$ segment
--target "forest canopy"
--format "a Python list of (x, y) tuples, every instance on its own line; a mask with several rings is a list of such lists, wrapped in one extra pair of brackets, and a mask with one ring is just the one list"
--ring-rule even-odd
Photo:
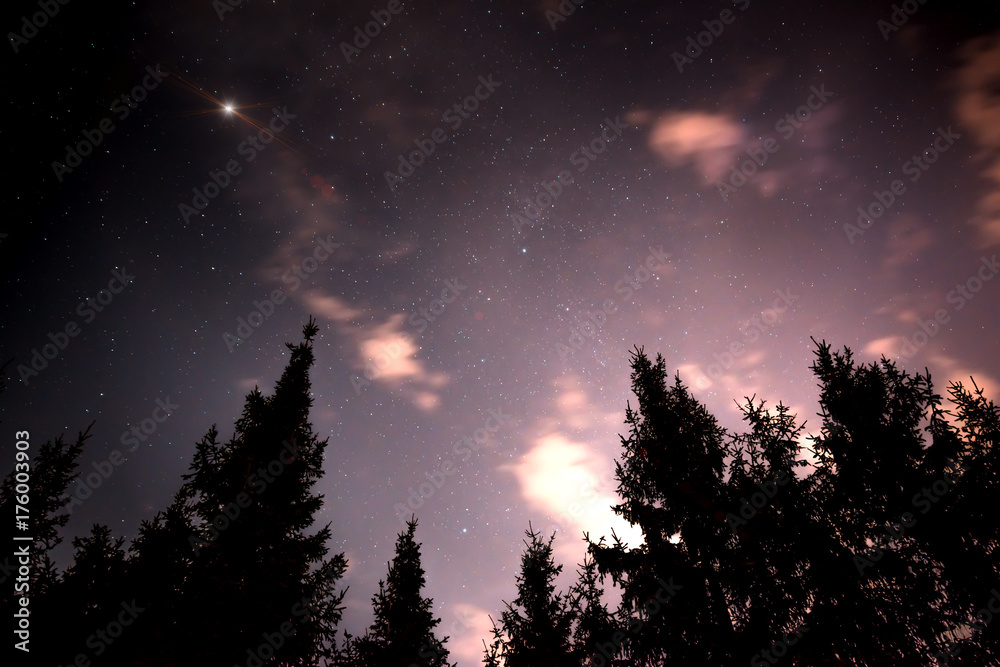
[[(812, 436), (782, 402), (771, 407), (752, 396), (740, 403), (745, 429), (725, 430), (676, 374), (670, 381), (662, 355), (652, 361), (640, 347), (631, 353), (633, 403), (629, 402), (615, 470), (619, 500), (612, 510), (643, 533), (641, 545), (586, 538), (588, 551), (569, 590), (557, 591), (553, 539), (528, 526), (513, 598), (493, 622), (492, 637), (483, 637), (484, 663), (491, 667), (642, 665), (987, 665), (1000, 659), (998, 519), (1000, 410), (976, 384), (950, 383), (946, 398), (935, 392), (929, 371), (911, 375), (889, 359), (857, 364), (849, 348), (839, 352), (817, 341), (812, 369), (819, 383), (820, 426)], [(449, 667), (448, 637), (440, 635), (423, 569), (415, 515), (397, 537), (394, 558), (372, 601), (373, 623), (357, 637), (340, 629), (346, 590), (337, 590), (348, 565), (344, 553), (328, 554), (330, 527), (313, 525), (326, 499), (312, 490), (321, 479), (329, 442), (318, 438), (310, 425), (312, 344), (319, 327), (310, 319), (271, 395), (252, 390), (228, 441), (213, 424), (194, 448), (190, 464), (170, 504), (144, 522), (129, 546), (101, 523), (73, 541), (74, 561), (60, 572), (51, 556), (68, 519), (68, 486), (77, 475), (90, 427), (69, 443), (61, 435), (39, 447), (32, 461), (32, 536), (26, 586), (15, 592), (15, 561), (8, 555), (2, 564), (0, 598), (11, 615), (30, 598), (31, 661), (51, 665), (354, 665), (386, 667)], [(16, 470), (3, 481), (0, 514), (13, 517), (18, 500)], [(616, 588), (621, 603), (609, 609), (604, 586)], [(40, 640), (57, 629), (60, 641)]]

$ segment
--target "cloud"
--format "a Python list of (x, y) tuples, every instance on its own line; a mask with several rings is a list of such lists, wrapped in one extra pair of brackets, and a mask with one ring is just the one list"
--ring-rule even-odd
[[(717, 183), (730, 175), (732, 168), (749, 159), (745, 151), (749, 149), (764, 150), (764, 139), (756, 139), (750, 136), (746, 127), (729, 114), (692, 111), (668, 114), (653, 122), (648, 119), (648, 112), (631, 112), (628, 117), (652, 126), (649, 143), (650, 148), (675, 168), (691, 162), (707, 183)], [(781, 147), (794, 145), (807, 150), (795, 168), (775, 168), (770, 164), (753, 171), (747, 183), (765, 197), (771, 197), (779, 190), (793, 185), (808, 187), (826, 174), (844, 175), (835, 162), (820, 152), (831, 143), (831, 128), (841, 117), (836, 104), (830, 103), (813, 113), (811, 118), (798, 129), (793, 141), (781, 139), (772, 132), (765, 134), (778, 142)]]
[(354, 362), (355, 368), (363, 373), (365, 379), (384, 384), (393, 389), (399, 388), (408, 395), (417, 407), (425, 411), (432, 411), (442, 403), (438, 390), (448, 383), (450, 378), (446, 373), (428, 371), (423, 361), (417, 358), (419, 347), (413, 338), (403, 327), (407, 315), (398, 313), (390, 316), (385, 322), (371, 327), (350, 329), (350, 335), (356, 340), (358, 355)]
[(363, 392), (369, 383), (380, 383), (393, 390), (401, 390), (420, 409), (426, 412), (432, 411), (441, 405), (440, 389), (449, 383), (450, 378), (446, 373), (429, 371), (422, 360), (417, 357), (420, 347), (404, 326), (407, 314), (395, 313), (379, 324), (363, 326), (355, 323), (364, 313), (336, 297), (324, 294), (321, 290), (311, 290), (305, 293), (303, 300), (308, 311), (336, 324), (338, 334), (348, 339), (355, 351), (354, 358), (348, 362), (357, 372), (353, 380)]
[[(419, 409), (430, 412), (440, 405), (439, 389), (450, 380), (445, 373), (427, 371), (423, 361), (417, 358), (419, 346), (404, 329), (406, 313), (389, 313), (380, 324), (358, 324), (359, 320), (372, 318), (371, 312), (329, 292), (324, 279), (335, 266), (351, 262), (364, 247), (375, 246), (379, 249), (375, 253), (383, 263), (394, 263), (414, 251), (414, 244), (408, 241), (390, 241), (361, 237), (335, 222), (324, 212), (318, 212), (311, 219), (303, 218), (289, 231), (290, 241), (275, 249), (261, 261), (260, 275), (276, 280), (287, 275), (280, 288), (286, 296), (300, 302), (305, 311), (333, 324), (337, 334), (347, 340), (354, 353), (348, 362), (358, 373), (362, 387), (368, 382), (382, 383), (393, 389), (400, 388)], [(336, 244), (335, 255), (319, 260), (315, 252), (325, 245)], [(317, 263), (311, 273), (303, 262), (308, 259)], [(346, 238), (350, 243), (339, 243), (338, 238)], [(300, 266), (306, 272), (300, 276), (297, 272)]]
[(516, 463), (501, 465), (499, 470), (512, 472), (519, 483), (522, 497), (534, 508), (545, 513), (545, 521), (533, 523), (534, 528), (547, 536), (555, 530), (568, 533), (573, 543), (561, 542), (555, 546), (562, 560), (572, 562), (581, 558), (578, 536), (587, 531), (594, 541), (604, 535), (610, 539), (612, 530), (633, 548), (644, 542), (641, 531), (629, 524), (610, 509), (621, 501), (613, 491), (615, 484), (612, 464), (592, 448), (559, 433), (547, 433), (536, 438), (530, 450)]
[[(996, 395), (1000, 382), (982, 370), (977, 370), (966, 366), (958, 358), (923, 347), (918, 349), (916, 354), (909, 359), (904, 359), (900, 365), (904, 368), (912, 367), (922, 372), (924, 365), (930, 366), (933, 370), (935, 390), (946, 396), (946, 387), (953, 382), (960, 382), (965, 386), (971, 388), (970, 377), (975, 379), (977, 386), (986, 389), (987, 396)], [(872, 340), (864, 346), (863, 350), (866, 355), (877, 358), (883, 356), (890, 360), (897, 357), (906, 339), (902, 336), (888, 336)], [(920, 361), (921, 354), (926, 358)]]
[(346, 302), (333, 296), (327, 295), (318, 290), (309, 290), (303, 294), (303, 300), (308, 312), (313, 313), (327, 320), (338, 323), (350, 322), (362, 315), (363, 311), (350, 307)]
[(889, 359), (895, 359), (899, 354), (905, 339), (900, 336), (893, 335), (875, 339), (864, 345), (863, 350), (866, 356), (878, 359), (883, 356)]
[(421, 365), (414, 357), (418, 349), (412, 338), (402, 328), (406, 316), (402, 314), (393, 314), (386, 322), (369, 329), (359, 330), (358, 334), (360, 358), (366, 363), (375, 363), (376, 377), (385, 381), (396, 381), (422, 375)]
[(705, 369), (698, 365), (689, 363), (680, 365), (677, 370), (683, 383), (693, 391), (703, 390), (711, 387), (713, 383), (712, 379), (708, 375)]
[(248, 393), (261, 385), (261, 379), (257, 377), (252, 378), (241, 378), (237, 380), (236, 385), (242, 392)]
[(985, 397), (990, 398), (997, 396), (1000, 382), (985, 371), (972, 368), (967, 366), (957, 358), (941, 353), (931, 353), (929, 357), (931, 366), (940, 369), (939, 374), (934, 377), (939, 378), (943, 375), (943, 383), (938, 385), (939, 379), (935, 379), (935, 386), (939, 392), (946, 393), (946, 387), (953, 382), (961, 382), (968, 390), (973, 390), (971, 378), (975, 380), (976, 384), (985, 391)]
[(956, 112), (960, 122), (972, 135), (981, 150), (976, 158), (985, 163), (982, 174), (985, 179), (992, 182), (990, 191), (981, 198), (971, 223), (979, 234), (979, 248), (986, 248), (1000, 245), (1000, 31), (990, 35), (974, 39), (961, 49), (959, 55), (965, 62), (956, 75), (957, 90)]
[(560, 416), (560, 422), (572, 428), (585, 428), (592, 423), (593, 416), (590, 411), (586, 393), (580, 387), (582, 380), (577, 376), (563, 376), (555, 380), (555, 385), (557, 389), (556, 403)]
[(934, 233), (914, 215), (904, 214), (886, 222), (889, 227), (887, 246), (888, 254), (881, 265), (889, 276), (896, 276), (901, 268), (914, 265), (919, 259), (920, 252), (933, 246), (936, 240)]
[[(1000, 386), (1000, 381), (983, 370), (971, 368), (955, 357), (923, 347), (919, 349), (913, 357), (897, 362), (897, 366), (911, 372), (923, 372), (925, 366), (931, 369), (935, 392), (945, 397), (945, 407), (954, 413), (954, 407), (951, 403), (948, 388), (953, 383), (960, 383), (971, 392), (975, 391), (972, 381), (985, 392), (987, 398), (995, 397)], [(865, 354), (874, 357), (884, 356), (888, 359), (894, 359), (900, 351), (906, 339), (901, 336), (889, 336), (873, 340), (864, 346)], [(962, 427), (953, 414), (945, 419), (954, 426)]]
[(662, 116), (653, 126), (649, 141), (650, 148), (676, 168), (691, 161), (707, 183), (718, 182), (731, 167), (738, 152), (746, 142), (746, 134), (742, 125), (728, 115), (692, 111), (672, 113)]
[(566, 564), (583, 562), (585, 547), (580, 537), (586, 531), (594, 541), (605, 535), (610, 540), (612, 530), (632, 548), (645, 542), (641, 530), (633, 527), (612, 511), (611, 507), (621, 502), (616, 492), (617, 486), (613, 456), (620, 451), (615, 446), (613, 453), (604, 453), (606, 448), (591, 443), (618, 444), (619, 439), (615, 434), (622, 424), (622, 412), (600, 409), (604, 402), (595, 403), (587, 393), (588, 382), (580, 375), (569, 373), (551, 380), (556, 390), (553, 409), (549, 415), (538, 419), (528, 432), (529, 448), (517, 461), (499, 466), (499, 471), (514, 474), (521, 496), (531, 508), (532, 526), (546, 538), (555, 532), (570, 539), (557, 538), (553, 547), (557, 561)]
[(489, 611), (476, 605), (465, 603), (458, 603), (454, 605), (456, 618), (450, 625), (443, 621), (440, 627), (440, 635), (449, 636), (448, 647), (450, 659), (460, 664), (479, 664), (483, 658), (483, 639), (490, 639), (493, 625), (489, 617)]

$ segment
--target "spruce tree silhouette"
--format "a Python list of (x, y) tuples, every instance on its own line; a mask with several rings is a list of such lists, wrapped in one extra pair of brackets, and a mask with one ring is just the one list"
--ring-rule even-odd
[(780, 403), (772, 410), (767, 409), (764, 402), (749, 396), (739, 407), (751, 429), (748, 433), (730, 435), (726, 448), (730, 471), (727, 481), (728, 509), (725, 517), (731, 533), (725, 556), (719, 560), (719, 573), (726, 595), (736, 635), (731, 653), (736, 656), (752, 656), (784, 638), (784, 633), (801, 628), (807, 608), (805, 599), (807, 563), (804, 559), (805, 551), (830, 536), (822, 534), (812, 522), (813, 503), (809, 485), (795, 476), (795, 468), (807, 465), (806, 461), (799, 459), (801, 434), (805, 425), (798, 425), (786, 406)]
[[(144, 625), (153, 652), (146, 659), (161, 664), (252, 665), (272, 659), (279, 664), (297, 664), (335, 656), (335, 634), (343, 609), (340, 605), (346, 592), (332, 593), (348, 565), (342, 553), (326, 559), (329, 525), (306, 535), (324, 498), (310, 491), (320, 476), (327, 440), (318, 440), (308, 419), (311, 405), (309, 370), (314, 362), (312, 342), (319, 329), (311, 317), (303, 329), (304, 343), (286, 344), (292, 355), (271, 397), (264, 397), (256, 387), (249, 395), (231, 441), (221, 445), (214, 425), (198, 444), (190, 473), (170, 509), (145, 525), (134, 546), (134, 579), (157, 622)], [(183, 535), (190, 525), (194, 532)]]
[[(61, 435), (38, 446), (36, 442), (39, 433), (14, 431), (15, 442), (26, 442), (26, 446), (16, 448), (13, 468), (0, 485), (0, 515), (12, 519), (4, 522), (0, 534), (8, 539), (4, 543), (10, 545), (20, 541), (13, 538), (27, 535), (33, 538), (30, 550), (30, 565), (31, 575), (28, 584), (33, 598), (40, 599), (58, 582), (58, 574), (49, 553), (63, 540), (59, 533), (69, 520), (70, 511), (63, 511), (71, 501), (66, 490), (78, 474), (78, 460), (90, 435), (93, 422), (84, 431), (79, 433), (75, 443), (66, 443)], [(10, 602), (22, 595), (14, 595), (14, 587), (9, 585), (17, 570), (18, 560), (8, 551), (0, 559), (0, 606), (6, 611)], [(26, 531), (17, 530), (15, 505), (22, 494), (17, 492), (18, 473), (29, 476), (29, 497), (30, 513)], [(0, 396), (6, 389), (6, 373), (13, 358), (0, 365)]]
[[(948, 424), (949, 431), (945, 438), (947, 454), (954, 456), (955, 468), (962, 472), (955, 474), (960, 480), (942, 495), (941, 480), (947, 481), (944, 475), (936, 476), (939, 466), (932, 468), (935, 478), (921, 489), (916, 514), (921, 517), (913, 533), (926, 539), (929, 559), (941, 565), (948, 578), (948, 606), (951, 616), (949, 626), (939, 639), (938, 651), (952, 656), (949, 665), (980, 665), (1000, 663), (1000, 528), (1000, 515), (997, 511), (997, 500), (1000, 496), (1000, 407), (986, 398), (973, 379), (973, 392), (958, 383), (950, 384), (949, 394), (956, 407), (954, 416), (964, 438), (960, 439), (957, 425)], [(953, 452), (951, 444), (954, 440), (961, 443), (960, 451)], [(972, 638), (961, 638), (971, 628)]]
[[(813, 370), (821, 382), (822, 430), (814, 439), (820, 494), (821, 517), (851, 554), (852, 568), (828, 558), (816, 569), (815, 596), (808, 623), (817, 630), (802, 647), (806, 658), (832, 654), (859, 664), (874, 664), (883, 659), (899, 665), (924, 665), (957, 634), (966, 634), (972, 613), (984, 607), (997, 583), (996, 522), (979, 490), (996, 491), (997, 461), (992, 444), (997, 441), (998, 421), (995, 405), (953, 383), (949, 392), (958, 408), (957, 416), (943, 409), (928, 372), (911, 376), (884, 357), (876, 364), (855, 366), (850, 349), (834, 354), (825, 342), (818, 343)], [(997, 654), (996, 627), (962, 643), (963, 656), (953, 657), (950, 664), (988, 664)]]
[[(87, 441), (91, 436), (92, 423), (85, 431), (79, 433), (75, 442), (66, 444), (62, 435), (43, 444), (34, 453), (36, 433), (29, 433), (29, 450), (24, 450), (30, 458), (30, 513), (28, 534), (35, 539), (31, 549), (31, 578), (28, 583), (34, 597), (43, 595), (58, 583), (58, 574), (50, 556), (52, 549), (62, 542), (61, 531), (70, 518), (70, 511), (64, 511), (72, 500), (66, 491), (78, 474), (78, 460)], [(15, 506), (17, 497), (16, 488), (16, 474), (20, 469), (15, 467), (4, 479), (0, 491), (0, 515), (12, 519), (4, 523), (4, 534), (12, 537), (25, 534), (14, 530)], [(17, 569), (17, 559), (7, 552), (0, 560), (0, 600), (6, 605), (14, 596), (13, 586), (9, 585)], [(15, 540), (9, 539), (6, 544), (14, 544)]]
[[(643, 531), (644, 543), (631, 548), (612, 533), (613, 543), (591, 541), (576, 583), (566, 595), (556, 594), (552, 545), (529, 526), (514, 602), (507, 603), (484, 654), (487, 667), (641, 665), (860, 665), (1000, 665), (1000, 559), (1000, 515), (994, 510), (1000, 493), (1000, 410), (977, 385), (949, 384), (951, 412), (934, 390), (929, 371), (910, 376), (890, 360), (856, 366), (849, 348), (836, 354), (822, 341), (812, 368), (820, 387), (820, 429), (803, 444), (804, 428), (781, 402), (772, 410), (752, 396), (739, 405), (749, 431), (728, 434), (677, 378), (668, 386), (663, 357), (651, 363), (640, 347), (632, 356), (632, 383), (639, 409), (625, 408), (629, 432), (615, 470), (622, 502), (612, 510)], [(87, 537), (73, 539), (74, 562), (60, 575), (49, 557), (68, 519), (66, 493), (91, 428), (69, 445), (60, 437), (39, 447), (31, 465), (31, 626), (63, 629), (60, 643), (34, 640), (30, 659), (37, 664), (72, 664), (82, 652), (96, 665), (348, 665), (366, 667), (449, 667), (446, 638), (437, 640), (431, 600), (421, 596), (425, 581), (413, 518), (398, 538), (395, 557), (373, 600), (375, 620), (367, 633), (337, 650), (335, 635), (346, 591), (334, 592), (348, 565), (342, 553), (326, 559), (329, 526), (308, 534), (323, 498), (310, 492), (321, 474), (327, 440), (319, 441), (309, 423), (312, 340), (319, 331), (311, 317), (271, 397), (251, 391), (232, 438), (222, 445), (214, 425), (197, 445), (191, 468), (169, 507), (143, 523), (127, 557), (107, 526), (96, 524)], [(0, 561), (0, 602), (14, 610), (14, 558)], [(17, 468), (0, 484), (0, 514), (15, 516)], [(613, 615), (601, 601), (604, 576), (621, 589), (621, 605)], [(129, 627), (108, 631), (127, 610), (138, 611)]]
[(615, 641), (615, 634), (627, 630), (616, 619), (602, 600), (603, 590), (598, 582), (599, 578), (596, 562), (587, 554), (583, 563), (579, 565), (577, 581), (570, 590), (570, 609), (574, 620), (573, 639), (574, 655), (579, 666), (586, 667), (604, 667), (621, 652)]
[(897, 665), (919, 665), (927, 662), (927, 647), (921, 639), (939, 630), (944, 619), (937, 609), (940, 588), (934, 583), (933, 566), (920, 556), (918, 546), (910, 539), (895, 540), (878, 567), (866, 572), (857, 559), (872, 551), (872, 546), (889, 540), (885, 526), (897, 525), (909, 505), (907, 489), (913, 486), (924, 449), (919, 422), (933, 399), (929, 376), (908, 376), (884, 358), (878, 363), (855, 367), (851, 352), (832, 353), (826, 343), (817, 343), (816, 358), (812, 368), (820, 382), (821, 430), (812, 440), (817, 463), (810, 480), (816, 503), (815, 524), (806, 530), (814, 539), (818, 530), (824, 537), (801, 544), (809, 575), (806, 591), (809, 608), (805, 621), (810, 633), (796, 650), (806, 664), (830, 656), (855, 664), (874, 664), (881, 659)]
[[(8, 619), (13, 619), (22, 596), (30, 600), (31, 639), (25, 647), (30, 649), (30, 658), (40, 664), (56, 664), (57, 645), (43, 640), (43, 628), (63, 627), (83, 620), (67, 614), (61, 591), (61, 577), (51, 557), (52, 550), (62, 541), (61, 531), (70, 518), (68, 488), (78, 473), (78, 460), (91, 433), (92, 424), (84, 431), (79, 433), (75, 442), (66, 443), (62, 435), (37, 446), (38, 433), (31, 430), (23, 440), (15, 431), (10, 434), (30, 444), (23, 450), (29, 461), (14, 461), (14, 468), (4, 479), (0, 489), (0, 516), (6, 517), (1, 532), (8, 547), (0, 558), (0, 607)], [(27, 531), (16, 530), (16, 504), (28, 510)], [(23, 503), (24, 494), (18, 493), (17, 473), (28, 474), (28, 504)], [(13, 642), (4, 648), (4, 654), (22, 662), (29, 654), (13, 647)], [(26, 580), (17, 581), (22, 558), (27, 558), (30, 572)], [(26, 536), (34, 539), (30, 542), (20, 540)], [(29, 463), (27, 470), (18, 464)], [(24, 548), (29, 553), (25, 556), (20, 553)]]
[(494, 622), (492, 644), (484, 651), (487, 666), (496, 666), (501, 659), (506, 667), (568, 667), (580, 664), (572, 642), (573, 610), (570, 600), (565, 596), (555, 593), (554, 581), (563, 567), (554, 563), (552, 551), (553, 534), (546, 543), (540, 539), (540, 534), (534, 531), (529, 524), (526, 534), (531, 540), (525, 542), (526, 548), (521, 557), (521, 571), (517, 578), (518, 595), (513, 602), (505, 603), (506, 609), (502, 612), (499, 626)]
[(157, 656), (154, 664), (175, 665), (178, 658), (176, 647), (180, 639), (177, 628), (185, 612), (184, 603), (192, 596), (184, 597), (186, 582), (196, 559), (188, 538), (195, 532), (192, 523), (194, 514), (187, 503), (189, 499), (182, 491), (176, 494), (173, 503), (165, 510), (157, 513), (152, 520), (143, 520), (138, 534), (131, 544), (127, 575), (130, 594), (145, 611), (122, 640), (123, 644), (130, 647), (133, 655)]
[[(119, 623), (118, 617), (123, 613), (123, 602), (127, 606), (131, 599), (126, 587), (126, 560), (122, 545), (125, 538), (113, 538), (110, 530), (106, 525), (95, 524), (87, 537), (73, 539), (74, 561), (65, 571), (56, 597), (60, 605), (59, 613), (64, 641), (56, 645), (60, 658), (56, 664), (71, 664), (79, 653), (89, 654), (87, 658), (99, 665), (112, 665), (127, 664), (128, 655), (117, 638), (129, 630)], [(129, 613), (122, 617), (130, 624), (136, 615), (129, 606)]]
[(412, 517), (407, 523), (407, 530), (398, 535), (394, 557), (388, 568), (387, 578), (379, 583), (379, 592), (373, 596), (374, 621), (365, 635), (356, 639), (348, 650), (352, 661), (341, 663), (365, 667), (455, 667), (448, 662), (449, 652), (445, 645), (449, 637), (438, 640), (433, 630), (441, 621), (432, 615), (433, 600), (422, 596), (425, 579), (420, 557), (420, 546), (414, 539), (417, 521)]
[(625, 413), (630, 435), (621, 439), (623, 454), (615, 469), (622, 502), (611, 509), (644, 533), (644, 544), (630, 549), (613, 533), (614, 544), (589, 542), (589, 550), (602, 575), (609, 575), (622, 590), (621, 616), (636, 619), (624, 647), (633, 665), (685, 664), (729, 665), (735, 634), (718, 573), (731, 534), (725, 522), (726, 497), (723, 480), (725, 432), (707, 410), (692, 397), (678, 376), (669, 388), (666, 383), (665, 363), (661, 355), (653, 365), (639, 347), (631, 356), (633, 390), (638, 400), (638, 413), (628, 406)]
[[(652, 365), (639, 347), (632, 358), (633, 388), (639, 400), (639, 412), (626, 408), (629, 438), (622, 438), (623, 457), (615, 464), (622, 502), (612, 509), (644, 532), (644, 544), (630, 549), (614, 535), (614, 544), (587, 542), (601, 576), (610, 575), (622, 591), (619, 622), (642, 623), (624, 636), (622, 650), (632, 665), (724, 664), (857, 665), (997, 664), (999, 628), (983, 609), (1000, 604), (997, 512), (993, 511), (1000, 484), (997, 447), (1000, 442), (1000, 411), (973, 382), (975, 393), (954, 382), (948, 390), (956, 413), (944, 410), (927, 371), (910, 376), (885, 357), (875, 364), (855, 366), (850, 349), (834, 354), (825, 342), (818, 343), (812, 368), (820, 382), (821, 427), (807, 448), (801, 440), (804, 429), (780, 402), (772, 411), (753, 396), (740, 406), (750, 431), (728, 435), (677, 379), (668, 388), (662, 356)], [(656, 582), (679, 584), (676, 598), (654, 608), (646, 606)]]

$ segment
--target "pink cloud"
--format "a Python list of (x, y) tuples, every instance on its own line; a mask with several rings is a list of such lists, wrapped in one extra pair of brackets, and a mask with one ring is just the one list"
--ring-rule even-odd
[(692, 111), (674, 113), (663, 116), (654, 124), (649, 141), (649, 146), (675, 168), (691, 161), (707, 182), (715, 182), (721, 179), (733, 164), (736, 154), (746, 142), (746, 135), (743, 126), (726, 114), (719, 114)]

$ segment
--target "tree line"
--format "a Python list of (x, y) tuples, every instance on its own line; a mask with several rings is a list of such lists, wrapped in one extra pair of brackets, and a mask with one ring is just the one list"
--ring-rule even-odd
[[(615, 473), (620, 501), (612, 510), (643, 533), (641, 545), (583, 535), (588, 550), (569, 589), (557, 592), (553, 540), (528, 525), (514, 599), (506, 602), (482, 648), (486, 667), (734, 665), (996, 665), (1000, 651), (1000, 556), (996, 499), (1000, 497), (1000, 410), (976, 384), (950, 383), (946, 400), (934, 391), (929, 371), (910, 375), (888, 359), (857, 365), (849, 349), (839, 352), (817, 341), (812, 368), (820, 389), (820, 427), (810, 435), (786, 406), (747, 397), (742, 404), (743, 432), (725, 430), (676, 375), (670, 383), (660, 354), (653, 362), (640, 347), (631, 352), (631, 382), (637, 405), (628, 404)], [(414, 515), (397, 538), (395, 555), (372, 600), (373, 622), (360, 637), (339, 630), (346, 591), (339, 588), (348, 560), (327, 550), (331, 527), (313, 525), (325, 498), (312, 489), (320, 479), (328, 441), (319, 439), (310, 424), (312, 344), (319, 329), (311, 317), (271, 395), (250, 391), (231, 438), (223, 442), (215, 425), (197, 442), (190, 467), (169, 505), (144, 522), (128, 547), (103, 524), (72, 540), (74, 560), (61, 572), (50, 557), (67, 522), (68, 486), (75, 479), (90, 427), (69, 443), (61, 436), (40, 446), (31, 463), (31, 546), (26, 584), (16, 590), (17, 558), (0, 559), (0, 602), (10, 618), (28, 595), (34, 631), (29, 653), (13, 651), (18, 664), (58, 665), (454, 667), (426, 588)], [(14, 471), (0, 486), (0, 515), (12, 534), (17, 495)], [(609, 608), (604, 586), (613, 586), (620, 602)]]

